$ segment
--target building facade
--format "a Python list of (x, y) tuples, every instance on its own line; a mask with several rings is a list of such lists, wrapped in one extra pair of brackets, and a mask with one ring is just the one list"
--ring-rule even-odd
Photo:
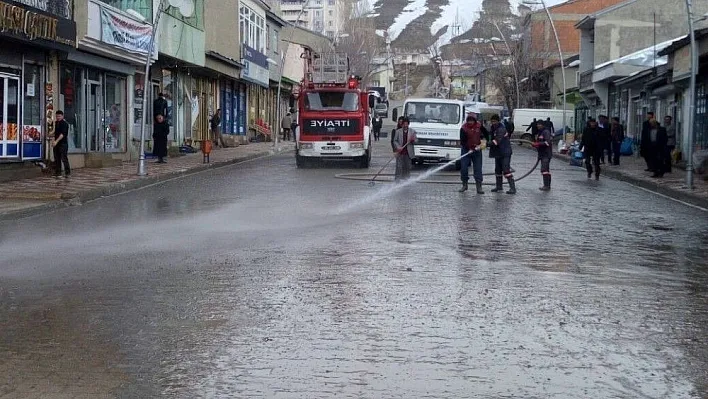
[(0, 4), (0, 163), (12, 163), (43, 159), (50, 152), (46, 142), (53, 134), (54, 113), (57, 109), (57, 95), (60, 87), (59, 74), (59, 60), (66, 57), (76, 49), (76, 25), (73, 19), (73, 2), (69, 0), (59, 0), (38, 2), (3, 0)]
[(339, 0), (280, 0), (280, 6), (281, 16), (289, 23), (332, 38), (336, 37), (343, 28), (343, 22), (346, 16), (347, 10), (347, 1)]

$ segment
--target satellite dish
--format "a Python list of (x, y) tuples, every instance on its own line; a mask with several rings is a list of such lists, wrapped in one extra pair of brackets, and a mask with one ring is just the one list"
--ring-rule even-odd
[(194, 0), (168, 0), (169, 5), (178, 9), (180, 13), (185, 17), (190, 18), (194, 13), (195, 9), (195, 5)]

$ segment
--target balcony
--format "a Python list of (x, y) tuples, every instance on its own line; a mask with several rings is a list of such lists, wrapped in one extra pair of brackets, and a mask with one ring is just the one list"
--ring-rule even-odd
[(588, 70), (590, 71), (580, 72), (579, 77), (578, 86), (581, 92), (593, 90), (593, 70)]

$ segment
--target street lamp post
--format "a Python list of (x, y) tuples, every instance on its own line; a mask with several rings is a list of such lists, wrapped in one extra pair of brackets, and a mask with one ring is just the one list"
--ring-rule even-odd
[(694, 133), (695, 102), (696, 102), (695, 94), (696, 90), (696, 76), (698, 72), (698, 52), (695, 37), (692, 0), (685, 0), (688, 17), (688, 23), (690, 42), (691, 64), (690, 72), (689, 101), (688, 129), (684, 129), (684, 135), (687, 147), (686, 166), (686, 184), (688, 189), (693, 189), (693, 174), (694, 170), (693, 159)]
[(539, 3), (531, 1), (523, 1), (523, 4), (530, 5), (536, 5), (541, 4), (543, 7), (546, 13), (553, 31), (557, 46), (561, 68), (562, 75), (563, 91), (563, 130), (565, 134), (566, 133), (567, 91), (565, 65), (561, 46), (556, 28), (552, 17), (548, 9), (544, 0), (538, 0), (541, 2)]
[(162, 11), (164, 6), (165, 0), (160, 0), (154, 20), (153, 27), (148, 49), (148, 53), (146, 59), (144, 80), (142, 114), (140, 130), (139, 159), (137, 175), (139, 176), (143, 176), (147, 175), (146, 167), (145, 146), (145, 135), (147, 111), (147, 105), (149, 89), (150, 75), (150, 68), (152, 59), (152, 55), (154, 51), (154, 44)]

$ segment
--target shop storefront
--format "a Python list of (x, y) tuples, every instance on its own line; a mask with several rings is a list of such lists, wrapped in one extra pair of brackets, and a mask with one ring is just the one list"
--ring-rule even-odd
[(36, 2), (36, 7), (30, 7), (20, 2), (6, 0), (0, 2), (0, 162), (13, 162), (42, 159), (46, 149), (44, 143), (49, 135), (53, 134), (54, 104), (54, 71), (50, 68), (59, 54), (64, 54), (75, 46), (76, 26), (71, 19), (71, 1)]
[(127, 133), (127, 115), (128, 111), (127, 94), (127, 75), (70, 62), (61, 62), (60, 67), (59, 107), (64, 110), (65, 118), (69, 125), (69, 153), (99, 152), (104, 153), (120, 153), (126, 151)]
[(245, 84), (231, 80), (223, 80), (221, 84), (221, 107), (222, 113), (221, 132), (222, 134), (246, 136), (246, 118), (247, 110), (246, 97), (247, 89)]
[(273, 97), (270, 90), (269, 79), (268, 61), (265, 55), (250, 47), (244, 44), (242, 49), (244, 67), (242, 71), (242, 79), (247, 82), (246, 98), (247, 104), (247, 128), (249, 138), (265, 139), (267, 137), (271, 136), (272, 127), (269, 122), (271, 118), (272, 110)]

